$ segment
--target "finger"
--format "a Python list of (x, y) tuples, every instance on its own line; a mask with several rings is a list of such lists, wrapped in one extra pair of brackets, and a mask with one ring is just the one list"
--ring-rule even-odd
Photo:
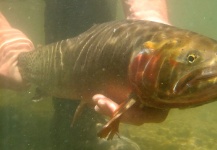
[(94, 109), (96, 109), (94, 110), (105, 115), (112, 116), (115, 111), (118, 107), (118, 103), (117, 105), (115, 102), (108, 98), (103, 95), (97, 94), (98, 95), (94, 95), (93, 98), (94, 101), (96, 105)]
[(96, 104), (98, 100), (106, 98), (104, 95), (100, 94), (97, 94), (92, 97), (92, 98), (95, 103)]

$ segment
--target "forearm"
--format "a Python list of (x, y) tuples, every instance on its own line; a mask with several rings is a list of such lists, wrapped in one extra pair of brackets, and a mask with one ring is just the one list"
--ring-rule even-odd
[(23, 87), (22, 79), (20, 75), (19, 70), (17, 66), (17, 58), (20, 53), (29, 51), (33, 49), (34, 48), (33, 44), (27, 37), (27, 36), (20, 31), (11, 27), (11, 26), (2, 14), (0, 12), (0, 88), (2, 88), (19, 89), (22, 85)]
[[(4, 58), (10, 57), (9, 56), (12, 50), (13, 51), (17, 50), (17, 54), (22, 46), (22, 49), (26, 49), (26, 51), (33, 49), (33, 47), (34, 47), (32, 43), (27, 37), (27, 36), (20, 31), (16, 29), (11, 27), (11, 26), (2, 14), (0, 13), (0, 63)], [(0, 71), (2, 66), (1, 64), (1, 62), (0, 65)]]
[(128, 19), (146, 20), (147, 20), (159, 22), (167, 24), (170, 24), (168, 18), (167, 7), (166, 0), (122, 0), (122, 2), (124, 9), (125, 13), (125, 17)]

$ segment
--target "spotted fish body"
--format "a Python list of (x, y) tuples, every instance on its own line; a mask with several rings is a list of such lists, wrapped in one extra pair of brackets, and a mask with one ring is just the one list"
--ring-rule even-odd
[[(129, 105), (132, 104), (132, 98), (138, 105), (138, 110), (142, 106), (146, 106), (150, 108), (162, 110), (168, 110), (171, 108), (192, 107), (213, 101), (217, 96), (217, 85), (216, 81), (217, 77), (217, 42), (204, 36), (188, 31), (167, 25), (148, 21), (116, 21), (93, 26), (87, 31), (77, 37), (65, 40), (42, 47), (34, 51), (20, 54), (18, 61), (19, 69), (24, 80), (36, 84), (40, 89), (53, 96), (72, 99), (80, 99), (86, 103), (91, 103), (92, 96), (99, 93), (103, 94), (119, 103), (123, 102), (126, 105), (122, 105), (123, 109), (119, 109), (121, 114), (128, 109)], [(110, 132), (102, 133), (106, 136), (110, 134), (110, 139), (118, 131), (112, 127), (117, 119), (119, 119), (120, 114), (116, 113), (117, 117), (107, 124), (105, 128), (112, 126)]]

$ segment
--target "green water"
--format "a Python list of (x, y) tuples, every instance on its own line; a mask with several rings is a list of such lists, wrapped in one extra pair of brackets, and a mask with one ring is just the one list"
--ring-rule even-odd
[[(196, 108), (181, 110), (173, 110), (169, 115), (165, 122), (158, 124), (144, 124), (143, 126), (137, 127), (129, 125), (121, 125), (121, 131), (125, 132), (130, 138), (138, 143), (142, 150), (217, 150), (217, 102), (216, 102)], [(51, 122), (54, 111), (51, 100), (49, 98), (45, 100), (35, 103), (31, 101), (32, 92), (30, 91), (18, 93), (5, 90), (1, 90), (0, 95), (0, 150), (47, 150), (51, 149), (51, 134)], [(217, 22), (216, 11), (217, 1), (213, 0), (206, 1), (202, 0), (181, 0), (168, 0), (168, 6), (170, 19), (173, 25), (194, 31), (208, 36), (217, 39)], [(36, 45), (43, 45), (44, 41), (44, 35), (43, 28), (44, 20), (43, 16), (44, 10), (44, 4), (43, 0), (2, 0), (0, 3), (0, 9), (5, 15), (13, 26), (25, 32)], [(121, 18), (123, 14), (119, 11), (117, 18)]]

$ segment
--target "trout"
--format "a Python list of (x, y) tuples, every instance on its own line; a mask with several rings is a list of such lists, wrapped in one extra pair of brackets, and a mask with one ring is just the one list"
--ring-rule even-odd
[(81, 103), (79, 109), (86, 104), (93, 105), (92, 98), (95, 94), (102, 94), (114, 100), (120, 104), (120, 108), (116, 111), (111, 119), (103, 128), (97, 136), (110, 139), (118, 132), (118, 127), (120, 118), (129, 108), (134, 107), (138, 109), (144, 109), (157, 110), (162, 113), (167, 112), (172, 108), (185, 108), (198, 106), (210, 102), (214, 101), (217, 97), (217, 42), (214, 40), (199, 34), (164, 24), (148, 21), (126, 21), (116, 21), (95, 25), (85, 32), (74, 38), (64, 40), (42, 47), (30, 52), (20, 53), (18, 60), (18, 66), (22, 77), (24, 81), (37, 85), (39, 89), (49, 95), (61, 98), (76, 99), (80, 99)]

